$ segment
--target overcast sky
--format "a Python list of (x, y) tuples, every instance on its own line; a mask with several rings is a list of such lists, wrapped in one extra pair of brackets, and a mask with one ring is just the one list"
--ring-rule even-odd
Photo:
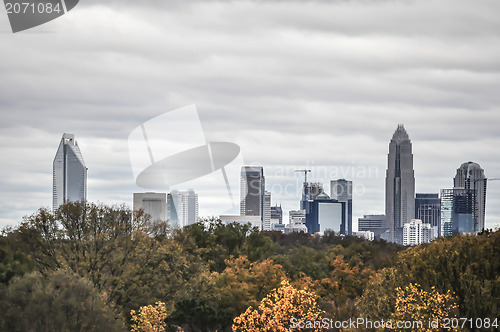
[[(147, 190), (136, 186), (129, 155), (128, 135), (143, 122), (172, 110), (196, 103), (206, 140), (238, 143), (245, 164), (262, 165), (273, 204), (281, 204), (285, 211), (299, 208), (301, 178), (293, 169), (311, 168), (310, 180), (323, 182), (329, 193), (329, 180), (342, 176), (354, 182), (354, 223), (365, 214), (384, 213), (385, 174), (389, 142), (399, 122), (404, 124), (412, 141), (417, 192), (433, 192), (452, 187), (456, 169), (469, 159), (480, 164), (489, 178), (500, 178), (500, 1), (179, 1), (105, 1), (83, 0), (69, 13), (47, 24), (15, 34), (11, 32), (5, 8), (0, 10), (0, 226), (19, 224), (23, 217), (52, 204), (52, 162), (62, 134), (66, 132), (75, 134), (88, 168), (88, 200), (109, 204), (124, 203), (132, 205), (132, 193)], [(500, 220), (500, 180), (488, 182), (486, 227), (493, 228)], [(222, 214), (217, 197), (200, 197), (201, 216)]]

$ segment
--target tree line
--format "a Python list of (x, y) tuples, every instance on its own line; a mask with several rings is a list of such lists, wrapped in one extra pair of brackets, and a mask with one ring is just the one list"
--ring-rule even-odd
[[(321, 237), (300, 233), (262, 232), (248, 225), (224, 224), (214, 217), (180, 229), (172, 229), (167, 222), (154, 222), (142, 211), (131, 211), (128, 207), (88, 203), (67, 203), (54, 212), (42, 208), (24, 219), (17, 227), (4, 229), (0, 242), (0, 331), (150, 331), (145, 326), (157, 326), (159, 331), (219, 331), (272, 330), (280, 324), (290, 329), (290, 311), (304, 316), (342, 321), (362, 317), (373, 320), (404, 319), (432, 319), (437, 317), (498, 318), (500, 301), (500, 232), (485, 232), (477, 236), (458, 236), (438, 239), (432, 243), (409, 248), (383, 241), (367, 241), (354, 237), (328, 233)], [(310, 309), (303, 303), (315, 303)], [(480, 330), (470, 325), (467, 330)], [(495, 331), (495, 325), (485, 329)]]

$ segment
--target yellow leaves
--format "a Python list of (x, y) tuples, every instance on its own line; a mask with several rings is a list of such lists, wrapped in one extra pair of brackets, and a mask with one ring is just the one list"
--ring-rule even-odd
[[(396, 300), (396, 310), (393, 316), (393, 320), (406, 321), (419, 321), (426, 322), (438, 319), (442, 324), (443, 318), (450, 318), (454, 317), (454, 312), (459, 306), (454, 302), (455, 298), (450, 291), (444, 294), (440, 293), (432, 286), (430, 292), (425, 291), (419, 284), (410, 284), (403, 289), (399, 287), (396, 288), (397, 295)], [(415, 331), (432, 331), (426, 327), (424, 322), (424, 328)]]
[(312, 292), (304, 290), (299, 290), (290, 285), (287, 280), (283, 280), (280, 287), (275, 289), (262, 300), (256, 310), (250, 306), (244, 313), (234, 319), (232, 329), (234, 332), (239, 331), (253, 331), (257, 332), (264, 331), (282, 331), (286, 332), (293, 331), (291, 327), (291, 322), (292, 318), (302, 321), (317, 321), (321, 320), (321, 316), (324, 312), (320, 310), (316, 301), (316, 295)]
[(134, 310), (130, 310), (131, 318), (134, 323), (132, 326), (132, 332), (161, 332), (165, 331), (166, 324), (165, 323), (165, 319), (168, 315), (165, 303), (159, 301), (152, 305), (144, 306), (140, 308), (138, 313)]

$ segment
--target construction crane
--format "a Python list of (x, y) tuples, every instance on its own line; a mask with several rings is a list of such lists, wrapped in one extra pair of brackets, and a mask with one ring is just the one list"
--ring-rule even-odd
[[(311, 170), (307, 169), (301, 169), (299, 170), (295, 170), (295, 172), (303, 172), (304, 174), (304, 182), (303, 186), (302, 203), (300, 204), (305, 204), (304, 202), (308, 200), (309, 199), (309, 195), (307, 187), (307, 173), (311, 172)], [(301, 209), (305, 209), (305, 207), (301, 205)]]
[(304, 183), (307, 183), (307, 173), (312, 171), (308, 169), (298, 169), (300, 170), (295, 170), (295, 172), (302, 172), (304, 173), (304, 177), (305, 177)]

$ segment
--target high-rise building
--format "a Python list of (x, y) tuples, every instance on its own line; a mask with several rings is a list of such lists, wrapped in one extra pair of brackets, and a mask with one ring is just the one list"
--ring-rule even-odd
[(454, 189), (441, 189), (441, 225), (440, 229), (439, 236), (452, 236), (454, 232), (453, 231), (453, 226), (452, 217), (453, 213)]
[(307, 233), (308, 231), (307, 227), (306, 226), (306, 211), (304, 210), (290, 210), (289, 213), (289, 222), (285, 227), (284, 232), (287, 234), (297, 232)]
[(265, 231), (270, 231), (272, 230), (271, 219), (271, 193), (265, 190), (263, 198), (262, 219), (262, 230)]
[(438, 236), (441, 232), (441, 200), (438, 193), (416, 193), (415, 204), (415, 218), (421, 220), (425, 224), (430, 224), (434, 229), (435, 235)]
[(424, 243), (428, 243), (434, 240), (435, 236), (434, 232), (434, 228), (428, 223), (424, 223), (418, 219), (413, 219), (408, 223), (403, 224), (403, 245), (418, 245)]
[(146, 193), (133, 193), (133, 210), (135, 211), (142, 210), (151, 217), (151, 221), (165, 221), (167, 216), (167, 208), (166, 197), (167, 197), (165, 193), (155, 193), (150, 192)]
[(386, 212), (387, 224), (390, 230), (392, 242), (402, 243), (402, 232), (403, 226), (414, 218), (415, 190), (415, 182), (413, 166), (412, 144), (406, 131), (403, 125), (398, 126), (389, 144), (388, 165), (386, 176)]
[(196, 223), (198, 219), (199, 207), (198, 201), (198, 197), (197, 193), (193, 190), (181, 191), (173, 190), (169, 195), (167, 199), (167, 215), (170, 222), (175, 225), (175, 221), (177, 220), (178, 226), (182, 227), (190, 225)]
[(475, 233), (474, 222), (475, 209), (473, 189), (454, 188), (452, 189), (441, 189), (441, 236), (450, 236), (461, 233)]
[(274, 224), (283, 224), (282, 220), (283, 216), (283, 212), (281, 206), (277, 206), (271, 206), (271, 223)]
[(484, 171), (479, 164), (470, 161), (462, 164), (457, 170), (456, 175), (454, 178), (454, 189), (463, 189), (468, 190), (472, 194), (473, 226), (473, 232), (479, 232), (484, 229), (485, 221), (485, 209), (487, 180), (485, 176)]
[(261, 227), (262, 222), (260, 216), (250, 216), (230, 215), (220, 215), (219, 218), (222, 222), (226, 224), (237, 223), (243, 225), (250, 224), (252, 228), (256, 226), (259, 230)]
[(330, 193), (331, 191), (330, 197), (340, 202), (345, 202), (347, 207), (345, 212), (346, 214), (345, 218), (346, 222), (346, 226), (345, 233), (347, 235), (352, 235), (352, 182), (344, 179), (340, 179), (338, 180), (332, 180), (330, 183)]
[(345, 210), (348, 208), (346, 203), (331, 199), (327, 194), (323, 193), (318, 195), (315, 199), (308, 202), (308, 208), (306, 211), (306, 225), (309, 233), (313, 234), (318, 232), (333, 231), (338, 234), (346, 234), (346, 215)]
[(271, 193), (265, 190), (265, 180), (262, 166), (242, 166), (241, 171), (240, 216), (260, 216), (261, 220), (261, 230), (271, 230)]
[(374, 238), (378, 240), (382, 234), (388, 229), (386, 225), (386, 215), (364, 215), (364, 218), (358, 218), (358, 231), (372, 231), (374, 234)]
[(454, 180), (454, 185), (453, 189), (441, 189), (441, 236), (449, 236), (461, 233), (476, 233), (484, 230), (485, 214), (486, 188), (487, 180), (484, 174), (484, 170), (476, 163), (469, 161), (461, 165), (457, 170)]
[(262, 166), (243, 166), (241, 170), (240, 214), (243, 216), (262, 216), (263, 208), (263, 199), (265, 191), (265, 180)]
[(308, 201), (312, 201), (316, 199), (318, 195), (322, 194), (324, 192), (323, 185), (322, 183), (318, 182), (304, 182), (303, 184), (302, 197), (300, 208), (306, 210), (307, 213), (307, 203)]
[(353, 235), (359, 237), (359, 238), (363, 238), (369, 241), (373, 241), (375, 239), (374, 232), (372, 231), (356, 231), (358, 232), (353, 232)]
[(62, 204), (73, 201), (86, 201), (87, 191), (87, 168), (85, 165), (82, 154), (76, 141), (73, 134), (64, 133), (61, 140), (53, 162), (53, 209), (54, 211)]
[(179, 220), (177, 212), (176, 205), (178, 201), (178, 197), (179, 196), (175, 195), (175, 200), (173, 194), (168, 192), (167, 197), (167, 219), (172, 226), (176, 228), (182, 226), (179, 224)]

